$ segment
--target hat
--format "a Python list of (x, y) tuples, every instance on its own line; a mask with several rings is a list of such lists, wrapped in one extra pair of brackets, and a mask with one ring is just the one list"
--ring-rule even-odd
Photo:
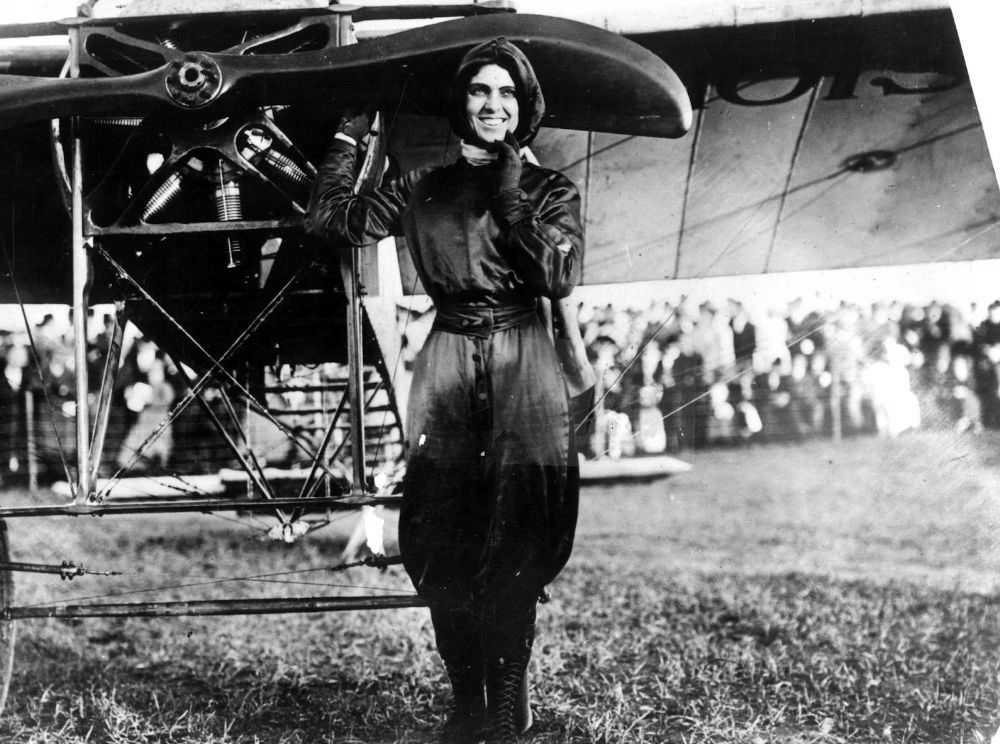
[(519, 108), (519, 122), (514, 135), (520, 145), (525, 146), (533, 140), (540, 126), (545, 109), (544, 99), (535, 72), (523, 52), (502, 36), (475, 46), (464, 55), (453, 79), (449, 108), (449, 118), (453, 131), (465, 141), (479, 145), (483, 144), (472, 131), (466, 118), (465, 104), (469, 81), (484, 65), (495, 64), (505, 69), (514, 81)]

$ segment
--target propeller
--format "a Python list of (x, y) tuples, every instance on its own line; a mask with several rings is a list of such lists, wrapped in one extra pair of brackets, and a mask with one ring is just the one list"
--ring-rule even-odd
[[(688, 95), (679, 78), (663, 60), (640, 45), (611, 32), (569, 20), (533, 15), (495, 14), (442, 22), (344, 46), (286, 54), (233, 54), (163, 49), (164, 65), (138, 73), (98, 77), (56, 78), (0, 75), (0, 127), (10, 127), (37, 120), (71, 116), (142, 115), (164, 111), (216, 118), (241, 105), (306, 104), (347, 98), (408, 113), (444, 115), (451, 75), (462, 55), (473, 45), (500, 35), (523, 47), (535, 69), (547, 101), (546, 126), (658, 137), (679, 137), (689, 129), (692, 117)], [(84, 24), (89, 33), (100, 33), (99, 25)]]

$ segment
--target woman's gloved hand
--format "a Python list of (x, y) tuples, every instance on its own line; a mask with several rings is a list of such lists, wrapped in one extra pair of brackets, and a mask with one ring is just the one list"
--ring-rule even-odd
[(497, 152), (495, 193), (492, 200), (492, 210), (499, 225), (505, 229), (532, 216), (533, 208), (525, 192), (519, 187), (523, 168), (519, 145), (513, 135), (509, 133), (504, 141), (494, 141), (489, 143), (488, 151)]
[(505, 140), (496, 142), (498, 158), (498, 171), (497, 194), (519, 189), (522, 170), (522, 162), (520, 154), (520, 147), (512, 133), (508, 133)]
[(371, 118), (369, 113), (366, 109), (348, 108), (343, 114), (337, 126), (336, 131), (354, 139), (359, 144), (369, 132), (371, 125)]

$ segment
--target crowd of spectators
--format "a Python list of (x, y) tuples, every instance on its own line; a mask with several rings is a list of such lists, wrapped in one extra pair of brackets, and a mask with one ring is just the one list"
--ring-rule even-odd
[[(303, 454), (283, 434), (261, 416), (222, 396), (212, 383), (200, 390), (196, 400), (166, 421), (175, 402), (188, 394), (194, 372), (177, 364), (152, 341), (128, 324), (123, 334), (119, 368), (115, 374), (99, 470), (99, 476), (171, 473), (179, 475), (242, 467), (231, 446), (245, 435), (253, 444), (258, 464), (280, 467), (301, 467)], [(46, 313), (29, 331), (0, 331), (3, 371), (0, 382), (0, 484), (29, 479), (29, 460), (41, 481), (67, 477), (74, 465), (76, 396), (71, 314), (61, 319)], [(286, 428), (311, 441), (312, 448), (319, 448), (326, 424), (321, 411), (335, 411), (339, 398), (334, 381), (344, 380), (344, 365), (330, 363), (293, 370), (287, 365), (264, 370), (264, 385), (287, 386), (284, 393), (264, 392), (265, 403)], [(88, 317), (87, 365), (90, 388), (88, 402), (92, 417), (95, 413), (108, 355), (115, 335), (115, 320), (109, 313)], [(379, 453), (387, 457), (399, 449), (393, 439), (379, 438)], [(332, 434), (330, 448), (339, 446), (345, 436), (339, 427)], [(384, 404), (384, 396), (370, 396), (369, 404)], [(241, 434), (232, 418), (240, 418)]]
[[(582, 448), (588, 457), (681, 452), (704, 447), (860, 435), (894, 436), (913, 428), (946, 428), (973, 433), (1000, 426), (1000, 300), (984, 308), (933, 303), (921, 306), (890, 302), (862, 306), (845, 302), (832, 309), (813, 308), (799, 298), (784, 306), (752, 311), (736, 298), (722, 304), (655, 301), (643, 310), (580, 303), (579, 324), (599, 381), (592, 435)], [(4, 371), (0, 378), (0, 478), (24, 476), (30, 436), (41, 469), (58, 475), (73, 444), (74, 370), (69, 317), (61, 325), (48, 313), (27, 332), (0, 331)], [(108, 441), (102, 454), (105, 472), (127, 465), (141, 469), (196, 467), (205, 459), (204, 442), (212, 436), (210, 425), (194, 406), (136, 459), (133, 454), (156, 427), (186, 385), (177, 367), (152, 342), (133, 332), (127, 336), (114, 392)], [(93, 387), (99, 383), (113, 332), (112, 317), (89, 318), (88, 368)], [(199, 442), (192, 453), (184, 449), (188, 439)]]
[[(0, 481), (27, 477), (29, 455), (47, 477), (64, 473), (74, 445), (75, 387), (75, 360), (72, 343), (72, 313), (62, 323), (50, 312), (28, 330), (0, 330), (4, 372), (0, 380)], [(176, 394), (178, 370), (166, 355), (141, 334), (130, 333), (125, 343), (113, 393), (107, 439), (103, 452), (103, 472), (130, 464), (140, 444), (161, 422)], [(93, 407), (114, 333), (114, 317), (103, 314), (100, 319), (88, 318), (88, 373)], [(170, 426), (143, 451), (139, 467), (147, 469), (165, 466), (174, 451)]]
[(892, 436), (920, 427), (949, 427), (964, 432), (1000, 427), (1000, 300), (983, 309), (972, 304), (964, 308), (932, 302), (924, 306), (887, 302), (863, 306), (845, 302), (832, 309), (811, 308), (802, 298), (752, 314), (739, 299), (728, 299), (722, 307), (707, 301), (691, 308), (687, 303), (656, 302), (641, 311), (581, 304), (579, 310), (581, 329), (599, 380), (595, 433), (586, 450), (590, 456), (669, 452), (758, 441), (784, 441), (869, 434)]

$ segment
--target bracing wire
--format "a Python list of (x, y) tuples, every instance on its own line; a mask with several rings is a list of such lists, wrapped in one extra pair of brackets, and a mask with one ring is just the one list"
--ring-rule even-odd
[(763, 270), (764, 274), (768, 271), (782, 221), (792, 181), (798, 162), (805, 136), (812, 118), (821, 85), (817, 83), (813, 87), (808, 100), (806, 110), (803, 116), (796, 138), (778, 204), (778, 211), (774, 220), (767, 253), (765, 258)]
[[(255, 574), (243, 576), (216, 578), (212, 577), (199, 578), (193, 581), (97, 594), (77, 596), (39, 602), (24, 607), (40, 607), (71, 602), (83, 602), (113, 598), (120, 598), (152, 593), (215, 586), (240, 582), (279, 583), (295, 584), (300, 582), (290, 582), (278, 581), (278, 577), (298, 575), (321, 572), (339, 572), (368, 565), (364, 560), (334, 565)], [(392, 587), (369, 585), (329, 583), (320, 583), (313, 584), (334, 588), (376, 591), (400, 591), (399, 587)], [(131, 574), (121, 574), (127, 576)]]

